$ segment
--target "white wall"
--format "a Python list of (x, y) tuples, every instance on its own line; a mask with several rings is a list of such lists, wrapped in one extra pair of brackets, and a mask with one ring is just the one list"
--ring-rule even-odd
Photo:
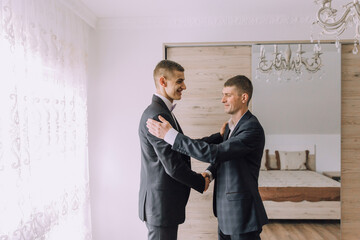
[(340, 171), (340, 161), (341, 154), (340, 152), (341, 136), (337, 134), (330, 134), (326, 135), (322, 134), (309, 134), (293, 135), (267, 134), (266, 139), (265, 149), (269, 149), (270, 154), (274, 154), (274, 150), (285, 151), (298, 151), (309, 150), (311, 154), (315, 154), (316, 162), (316, 171), (320, 173), (324, 171)]
[(230, 18), (225, 17), (213, 18), (138, 18), (106, 19), (100, 20), (97, 30), (93, 37), (94, 42), (90, 70), (91, 76), (88, 89), (89, 135), (89, 149), (93, 227), (94, 240), (105, 240), (126, 239), (139, 240), (146, 239), (146, 227), (138, 218), (138, 211), (137, 207), (140, 169), (140, 156), (139, 141), (137, 132), (139, 119), (143, 110), (150, 102), (151, 96), (155, 89), (152, 78), (152, 71), (157, 62), (162, 59), (163, 49), (163, 43), (182, 42), (208, 42), (253, 41), (301, 40), (309, 40), (311, 17), (295, 18), (291, 16), (252, 16), (248, 17)]
[[(304, 73), (298, 81), (294, 76), (289, 82), (284, 79), (280, 82), (277, 79), (277, 74), (274, 74), (273, 79), (267, 82), (268, 74), (257, 73), (257, 67), (252, 68), (253, 76), (259, 75), (253, 81), (254, 87), (253, 112), (259, 119), (265, 129), (266, 137), (266, 144), (271, 153), (279, 149), (287, 151), (296, 150), (303, 150), (307, 149), (311, 151), (316, 145), (316, 169), (318, 172), (329, 171), (340, 171), (341, 125), (341, 53), (336, 49), (335, 44), (322, 44), (322, 65), (321, 70), (314, 74), (310, 74)], [(260, 46), (254, 46), (252, 53), (252, 66), (258, 66), (260, 51)], [(302, 49), (307, 52), (303, 56), (308, 58), (312, 57), (313, 50), (313, 44), (303, 45)], [(273, 57), (273, 46), (269, 45), (265, 47), (267, 52), (266, 56), (268, 60)], [(293, 56), (297, 49), (298, 45), (292, 45)], [(284, 51), (288, 45), (280, 45), (279, 50)], [(314, 80), (308, 80), (311, 76)]]

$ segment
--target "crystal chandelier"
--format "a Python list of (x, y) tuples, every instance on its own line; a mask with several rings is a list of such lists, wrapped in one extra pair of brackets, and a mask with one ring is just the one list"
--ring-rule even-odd
[(317, 72), (321, 67), (321, 59), (320, 57), (321, 53), (320, 51), (321, 49), (319, 44), (314, 45), (314, 51), (313, 55), (311, 59), (303, 57), (304, 52), (302, 49), (302, 45), (298, 43), (298, 48), (294, 57), (292, 57), (292, 52), (289, 44), (284, 52), (279, 52), (277, 43), (276, 45), (275, 43), (274, 48), (273, 56), (271, 60), (266, 59), (264, 45), (261, 45), (260, 50), (260, 61), (258, 64), (258, 70), (264, 73), (268, 73), (273, 71), (277, 71), (281, 73), (285, 71), (290, 72), (288, 71), (293, 71), (297, 74), (301, 74), (303, 68), (307, 70), (308, 72), (313, 73)]
[[(322, 29), (322, 34), (332, 35), (336, 35), (336, 45), (339, 46), (339, 36), (345, 31), (347, 27), (351, 27), (355, 24), (355, 30), (354, 43), (353, 54), (357, 54), (358, 50), (357, 46), (360, 40), (360, 4), (358, 0), (353, 0), (353, 2), (348, 3), (343, 6), (343, 12), (341, 16), (337, 17), (338, 10), (331, 7), (332, 0), (315, 0), (315, 3), (319, 5), (320, 7), (317, 13), (317, 21), (312, 24), (318, 24)], [(312, 41), (312, 35), (311, 39)]]

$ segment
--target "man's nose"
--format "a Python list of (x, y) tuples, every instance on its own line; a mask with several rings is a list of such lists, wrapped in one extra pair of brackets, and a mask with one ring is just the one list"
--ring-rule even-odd
[(223, 96), (221, 100), (222, 103), (225, 103), (226, 101), (225, 96)]
[(184, 82), (181, 87), (184, 91), (186, 88), (186, 84)]

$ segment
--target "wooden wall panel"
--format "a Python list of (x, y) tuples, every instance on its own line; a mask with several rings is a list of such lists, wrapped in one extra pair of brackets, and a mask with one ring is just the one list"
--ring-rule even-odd
[(251, 46), (223, 46), (221, 47), (179, 47), (167, 49), (167, 59), (173, 60), (180, 63), (185, 69), (185, 83), (188, 89), (183, 92), (182, 99), (174, 111), (185, 133), (192, 137), (200, 137), (218, 131), (222, 122), (229, 120), (229, 115), (224, 114), (223, 107), (221, 102), (223, 85), (226, 80), (233, 76), (240, 74), (250, 76), (251, 74)]
[(342, 104), (341, 137), (342, 141), (341, 148), (341, 180), (342, 184), (341, 191), (341, 239), (346, 240), (360, 239), (360, 231), (360, 54), (354, 55), (352, 52), (353, 45), (343, 45), (342, 50)]
[[(233, 76), (240, 74), (248, 76), (251, 80), (251, 46), (205, 46), (201, 47), (179, 47), (167, 49), (167, 59), (173, 60), (181, 64), (185, 69), (185, 83), (187, 86), (187, 90), (183, 92), (182, 100), (178, 104), (174, 111), (174, 113), (186, 135), (195, 138), (199, 138), (219, 131), (222, 124), (229, 119), (230, 116), (224, 113), (223, 106), (221, 102), (223, 85), (226, 80)], [(187, 204), (186, 221), (179, 228), (179, 240), (217, 239), (217, 221), (213, 214), (212, 205), (213, 183), (204, 195), (192, 190), (188, 205)], [(198, 172), (202, 172), (207, 168), (208, 164), (202, 163), (193, 159), (192, 162), (192, 169)]]

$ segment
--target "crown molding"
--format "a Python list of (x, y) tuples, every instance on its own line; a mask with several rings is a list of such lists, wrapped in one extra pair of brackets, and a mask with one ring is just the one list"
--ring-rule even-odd
[(229, 16), (207, 17), (165, 17), (167, 18), (159, 17), (132, 17), (110, 18), (101, 18), (98, 22), (97, 28), (104, 29), (117, 29), (150, 28), (165, 28), (200, 27), (212, 27), (235, 26), (262, 25), (280, 25), (303, 24), (307, 24), (309, 25), (315, 20), (313, 16), (288, 16), (271, 15), (267, 16)]
[(80, 0), (60, 0), (61, 3), (67, 7), (78, 16), (83, 20), (90, 26), (93, 28), (96, 28), (98, 20), (97, 16)]

